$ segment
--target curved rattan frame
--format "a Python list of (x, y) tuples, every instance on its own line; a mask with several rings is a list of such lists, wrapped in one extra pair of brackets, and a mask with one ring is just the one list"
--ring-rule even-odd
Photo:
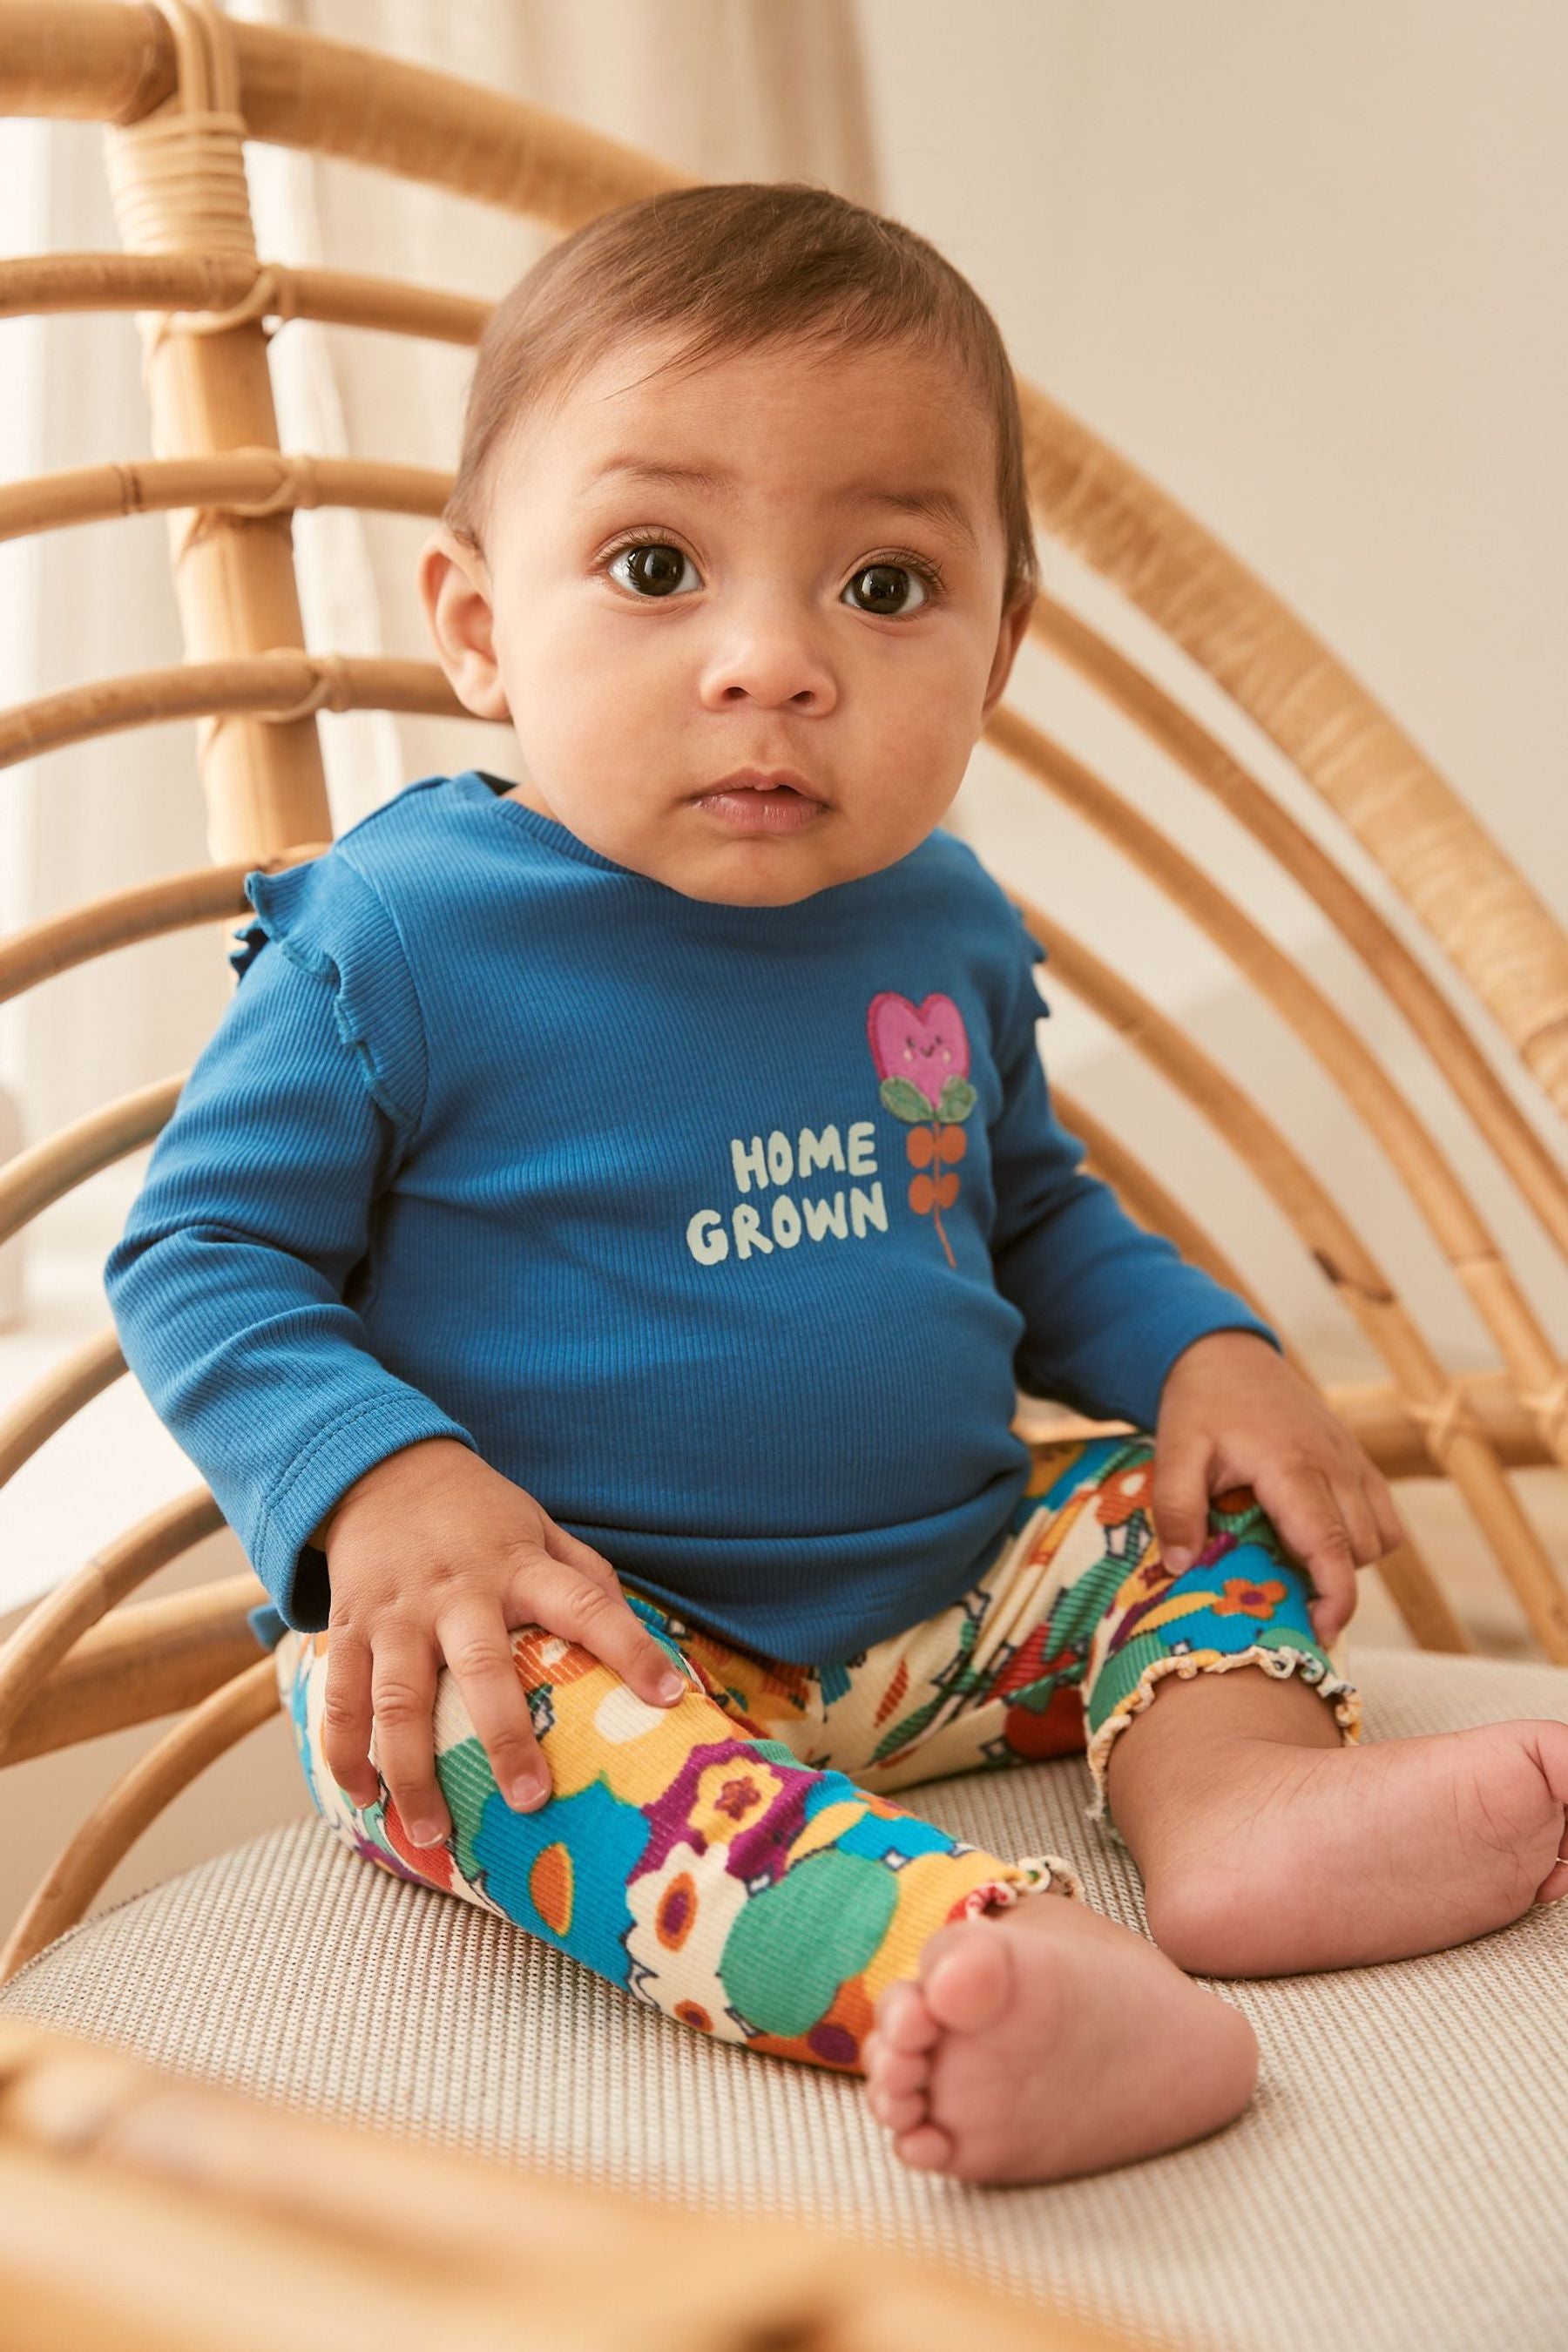
[[(249, 299), (257, 278), (253, 265), (223, 255), (77, 253), (71, 255), (11, 257), (0, 265), (0, 316), (84, 310), (143, 310), (229, 312)], [(299, 268), (270, 264), (264, 318), (301, 318), (458, 343), (476, 342), (489, 309), (482, 301), (401, 281), (350, 272)]]
[[(121, 727), (196, 718), (215, 866), (77, 907), (0, 946), (0, 996), (118, 947), (241, 909), (243, 873), (317, 854), (331, 835), (315, 714), (360, 708), (461, 714), (437, 666), (305, 653), (292, 562), (292, 512), (325, 503), (438, 514), (448, 478), (429, 469), (279, 453), (266, 347), (295, 318), (472, 344), (489, 305), (397, 281), (264, 262), (254, 248), (240, 159), (255, 137), (384, 169), (525, 215), (561, 232), (686, 175), (519, 100), (316, 36), (226, 19), (197, 0), (0, 0), (0, 108), (101, 121), (127, 251), (0, 262), (0, 311), (134, 308), (142, 326), (147, 394), (169, 457), (76, 467), (0, 492), (0, 536), (163, 511), (190, 659), (175, 667), (93, 682), (0, 715), (0, 766)], [(1505, 1472), (1568, 1459), (1568, 1376), (1491, 1233), (1415, 1110), (1373, 1062), (1352, 1025), (1215, 885), (1096, 774), (1005, 707), (986, 730), (994, 748), (1105, 835), (1223, 950), (1303, 1040), (1375, 1139), (1498, 1345), (1500, 1370), (1450, 1379), (1339, 1206), (1238, 1087), (1107, 965), (1026, 900), (1016, 901), (1062, 982), (1129, 1039), (1245, 1161), (1385, 1361), (1389, 1381), (1324, 1391), (1388, 1476), (1450, 1476), (1510, 1578), (1548, 1655), (1568, 1661), (1568, 1598)], [(1157, 626), (1274, 742), (1382, 869), (1555, 1105), (1568, 1109), (1568, 940), (1522, 878), (1384, 711), (1261, 583), (1150, 482), (1036, 388), (1021, 383), (1031, 496), (1039, 526)], [(261, 1718), (259, 1668), (236, 1666), (255, 1580), (239, 1578), (103, 1619), (138, 1582), (222, 1522), (205, 1487), (135, 1528), (35, 1611), (0, 1658), (0, 1762), (182, 1704), (196, 1707), (86, 1823), (18, 1935), (26, 1944), (68, 1925), (186, 1769)], [(1568, 1184), (1449, 1002), (1392, 927), (1237, 757), (1067, 606), (1042, 593), (1031, 628), (1287, 866), (1388, 993), (1548, 1234), (1568, 1256)], [(0, 1234), (163, 1126), (184, 1083), (181, 1073), (108, 1105), (14, 1160), (0, 1177)], [(1246, 1296), (1215, 1242), (1123, 1142), (1062, 1092), (1061, 1112), (1128, 1207)], [(125, 1368), (112, 1329), (84, 1343), (0, 1425), (0, 1483)], [(1410, 1543), (1379, 1567), (1419, 1641), (1463, 1648), (1463, 1628)], [(188, 141), (204, 235), (167, 213), (149, 158)]]
[(323, 506), (345, 506), (422, 515), (439, 514), (449, 488), (450, 477), (431, 469), (357, 460), (320, 458), (258, 448), (194, 459), (142, 460), (72, 469), (27, 480), (0, 491), (0, 540), (73, 524), (158, 510), (216, 505), (246, 520)]
[(1079, 616), (1042, 592), (1031, 615), (1031, 633), (1071, 667), (1190, 778), (1215, 797), (1317, 905), (1394, 1003), (1560, 1250), (1568, 1255), (1568, 1175), (1550, 1156), (1457, 1015), (1406, 945), (1294, 817), (1194, 718)]
[[(905, 2246), (879, 2246), (769, 2213), (748, 2214), (745, 2231), (715, 2233), (711, 2219), (656, 2184), (637, 2194), (365, 2128), (158, 2068), (130, 2053), (12, 2016), (0, 2018), (0, 2294), (8, 2352), (146, 2352), (153, 2346), (205, 2352), (327, 2352), (370, 2344), (390, 2352), (460, 2343), (471, 2352), (608, 2352), (651, 2341), (699, 2352), (941, 2352), (963, 2335), (1004, 2352), (1132, 2352), (1131, 2338), (1029, 2304)], [(247, 2297), (243, 2330), (236, 2332), (236, 2290)]]

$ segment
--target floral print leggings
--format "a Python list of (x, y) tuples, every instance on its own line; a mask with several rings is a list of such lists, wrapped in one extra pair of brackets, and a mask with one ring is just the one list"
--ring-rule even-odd
[(1312, 1634), (1310, 1585), (1247, 1486), (1211, 1497), (1207, 1541), (1181, 1577), (1166, 1571), (1151, 1518), (1153, 1440), (1136, 1433), (1037, 1445), (1031, 1479), (982, 1577), (941, 1613), (837, 1664), (791, 1664), (731, 1644), (624, 1583), (626, 1599), (692, 1686), (672, 1708), (650, 1706), (584, 1648), (536, 1626), (515, 1629), (511, 1646), (554, 1794), (531, 1814), (507, 1805), (449, 1669), (438, 1674), (434, 1723), (437, 1774), (454, 1827), (442, 1846), (415, 1846), (388, 1792), (362, 1809), (336, 1786), (320, 1745), (329, 1635), (285, 1632), (274, 1658), (312, 1802), (335, 1833), (369, 1862), (500, 1914), (674, 2019), (752, 2050), (855, 2073), (884, 1985), (917, 1974), (921, 1946), (942, 1924), (1048, 1892), (1081, 1900), (1082, 1884), (1061, 1856), (1003, 1858), (978, 1850), (889, 1801), (889, 1792), (925, 1780), (1084, 1751), (1095, 1789), (1089, 1817), (1105, 1820), (1106, 1759), (1117, 1733), (1154, 1697), (1161, 1676), (1257, 1665), (1279, 1677), (1298, 1671), (1332, 1706), (1343, 1738), (1360, 1738), (1360, 1700)]

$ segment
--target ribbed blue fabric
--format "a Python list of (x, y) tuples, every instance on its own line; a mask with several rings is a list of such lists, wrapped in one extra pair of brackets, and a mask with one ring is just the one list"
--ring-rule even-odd
[(941, 828), (893, 866), (778, 908), (701, 902), (614, 862), (477, 771), (416, 781), (309, 864), (245, 878), (255, 917), (231, 959), (240, 983), (186, 1082), (103, 1276), (126, 1358), (161, 1418), (200, 1469), (277, 1606), (252, 1612), (258, 1639), (328, 1622), (327, 1561), (306, 1539), (355, 1480), (385, 1456), (429, 1435), (466, 1442), (645, 1591), (729, 1638), (787, 1660), (840, 1662), (952, 1601), (978, 1575), (1026, 1480), (1029, 1453), (1011, 1430), (1017, 1388), (1152, 1429), (1165, 1371), (1194, 1338), (1223, 1327), (1279, 1338), (1237, 1297), (1125, 1216), (1053, 1113), (1036, 1042), (1037, 946), (973, 852)]

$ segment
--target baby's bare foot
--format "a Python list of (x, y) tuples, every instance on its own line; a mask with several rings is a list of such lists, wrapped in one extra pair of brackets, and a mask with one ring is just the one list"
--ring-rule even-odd
[(1512, 1720), (1454, 1733), (1331, 1749), (1305, 1749), (1258, 1739), (1240, 1740), (1184, 1819), (1162, 1822), (1157, 1846), (1142, 1855), (1149, 1925), (1157, 1941), (1183, 1968), (1200, 1974), (1254, 1977), (1375, 1963), (1446, 1948), (1514, 1922), (1534, 1904), (1568, 1895), (1568, 1866), (1559, 1865), (1568, 1800), (1568, 1725)]
[(883, 1990), (864, 2051), (867, 2104), (894, 2133), (894, 2150), (909, 2166), (984, 2182), (1041, 2181), (1091, 2171), (1182, 2145), (1231, 2121), (1250, 2100), (1257, 2074), (1257, 2040), (1239, 2011), (1192, 1983), (1147, 1941), (1076, 1901), (1033, 1894), (1000, 1915), (944, 1926), (922, 1948), (919, 1980), (900, 1980)]

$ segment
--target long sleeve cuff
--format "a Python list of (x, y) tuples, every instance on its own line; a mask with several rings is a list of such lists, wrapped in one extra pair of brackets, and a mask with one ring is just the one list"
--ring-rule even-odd
[(1164, 1382), (1177, 1358), (1197, 1339), (1226, 1328), (1255, 1333), (1284, 1354), (1279, 1336), (1233, 1294), (1213, 1283), (1196, 1268), (1184, 1267), (1202, 1287), (1201, 1295), (1169, 1301), (1142, 1323), (1105, 1387), (1107, 1399), (1138, 1429), (1154, 1432)]
[(285, 1625), (308, 1633), (325, 1627), (331, 1604), (326, 1555), (307, 1539), (358, 1478), (388, 1455), (427, 1437), (450, 1437), (479, 1450), (472, 1435), (416, 1390), (404, 1387), (359, 1399), (324, 1423), (261, 1505), (245, 1546), (262, 1581), (277, 1599), (277, 1608), (258, 1607), (248, 1619), (263, 1646), (272, 1647)]

